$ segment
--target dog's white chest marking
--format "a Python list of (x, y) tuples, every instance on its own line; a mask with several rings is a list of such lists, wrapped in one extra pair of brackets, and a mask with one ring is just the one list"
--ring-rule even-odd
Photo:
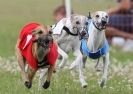
[(96, 51), (103, 46), (105, 38), (105, 35), (103, 31), (99, 31), (94, 27), (93, 23), (90, 23), (89, 29), (88, 33), (89, 35), (88, 44), (87, 42), (88, 48), (91, 50), (89, 51), (95, 52)]

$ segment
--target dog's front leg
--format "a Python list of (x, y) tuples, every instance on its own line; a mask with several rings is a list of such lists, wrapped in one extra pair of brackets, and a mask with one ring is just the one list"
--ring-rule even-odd
[(29, 81), (27, 73), (25, 71), (25, 66), (26, 66), (23, 56), (21, 54), (20, 50), (16, 44), (16, 55), (18, 63), (19, 64), (22, 77), (22, 78), (24, 82)]
[(79, 72), (79, 79), (81, 83), (81, 85), (83, 88), (87, 87), (87, 84), (84, 77), (83, 70), (83, 56), (80, 51), (81, 50), (76, 50), (74, 53), (76, 57), (76, 60), (71, 64), (70, 69), (74, 68), (74, 67), (78, 66)]
[(68, 56), (58, 45), (58, 53), (63, 57), (61, 63), (59, 64), (59, 68), (63, 68), (67, 61), (68, 57)]
[(45, 89), (47, 89), (50, 85), (50, 83), (52, 76), (55, 66), (56, 65), (52, 65), (48, 68), (47, 77), (47, 78), (45, 82), (42, 87)]
[(36, 72), (37, 71), (32, 69), (32, 67), (31, 69), (27, 63), (25, 66), (25, 73), (28, 80), (25, 80), (25, 83), (24, 83), (27, 88), (30, 89), (32, 86), (32, 81)]
[(84, 69), (87, 61), (87, 56), (83, 56), (83, 67)]
[(103, 69), (103, 74), (100, 85), (102, 88), (105, 84), (107, 79), (108, 73), (108, 67), (110, 62), (109, 61), (109, 53), (107, 53), (103, 58), (103, 66), (104, 64)]
[(34, 77), (37, 70), (34, 70), (29, 67), (27, 72), (29, 81), (31, 84)]
[(48, 68), (43, 68), (45, 69), (40, 69), (39, 72), (39, 82), (38, 86), (39, 84), (38, 89), (39, 89), (43, 86), (44, 80), (44, 78), (48, 72)]
[(87, 84), (84, 77), (83, 70), (83, 59), (82, 61), (83, 58), (81, 53), (79, 56), (79, 77), (82, 87), (85, 88), (87, 87)]

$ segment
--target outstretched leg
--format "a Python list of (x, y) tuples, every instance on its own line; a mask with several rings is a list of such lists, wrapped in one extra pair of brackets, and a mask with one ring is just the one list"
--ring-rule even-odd
[(84, 88), (88, 87), (87, 86), (87, 84), (84, 77), (83, 70), (83, 56), (80, 51), (81, 50), (76, 50), (74, 53), (74, 54), (76, 57), (76, 58), (72, 64), (71, 63), (70, 69), (72, 69), (76, 67), (77, 66), (78, 66), (79, 72), (79, 79), (81, 83), (81, 86)]
[(19, 48), (18, 47), (19, 41), (20, 41), (19, 39), (16, 46), (16, 50), (15, 48), (16, 52), (16, 54), (19, 66), (20, 66), (22, 78), (26, 87), (29, 88), (31, 88), (32, 84), (32, 80), (36, 71), (34, 71), (28, 67), (27, 63), (26, 65), (26, 60), (25, 59), (21, 54), (21, 52)]
[(39, 82), (38, 86), (39, 84), (38, 89), (40, 89), (43, 85), (45, 76), (47, 75), (48, 69), (49, 68), (43, 68), (45, 69), (40, 69), (39, 72)]
[(100, 85), (102, 88), (105, 84), (107, 79), (108, 73), (108, 67), (110, 62), (109, 61), (109, 53), (107, 53), (103, 58), (103, 66), (104, 64), (103, 69), (103, 74)]
[(83, 70), (83, 64), (82, 57), (83, 59), (82, 55), (82, 53), (79, 58), (80, 59), (79, 62), (79, 77), (82, 87), (85, 88), (87, 87), (87, 84), (84, 77)]
[(21, 70), (20, 69), (22, 77), (22, 78), (24, 82), (29, 81), (28, 76), (25, 71), (25, 66), (26, 66), (24, 58), (21, 54), (20, 50), (16, 45), (16, 55), (19, 66)]

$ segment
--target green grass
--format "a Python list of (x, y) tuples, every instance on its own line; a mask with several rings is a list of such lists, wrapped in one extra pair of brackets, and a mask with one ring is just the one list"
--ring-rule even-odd
[[(88, 88), (84, 89), (80, 87), (80, 83), (76, 81), (74, 81), (72, 80), (76, 77), (71, 77), (69, 72), (66, 70), (64, 70), (60, 72), (55, 74), (54, 74), (52, 82), (50, 88), (46, 90), (42, 89), (39, 91), (38, 92), (37, 78), (33, 83), (33, 87), (29, 90), (25, 88), (21, 80), (20, 75), (21, 74), (15, 73), (17, 74), (12, 74), (9, 72), (0, 72), (1, 76), (0, 81), (1, 81), (0, 90), (0, 94), (89, 94), (87, 93), (92, 94), (132, 94), (133, 92), (133, 83), (129, 83), (127, 79), (124, 78), (124, 76), (116, 76), (108, 80), (107, 84), (105, 88), (100, 88), (97, 81), (98, 77), (96, 75), (90, 76), (86, 76), (88, 77), (87, 81), (89, 85), (88, 84)], [(64, 74), (66, 75), (63, 75)], [(78, 78), (77, 79), (78, 81)]]
[[(4, 68), (6, 69), (0, 69), (0, 94), (133, 94), (133, 83), (129, 83), (129, 77), (128, 79), (126, 75), (116, 75), (113, 72), (109, 75), (113, 75), (113, 77), (109, 79), (105, 88), (101, 89), (98, 85), (97, 80), (100, 77), (96, 75), (96, 72), (92, 73), (94, 72), (88, 69), (90, 68), (86, 68), (85, 72), (87, 77), (86, 81), (88, 82), (88, 88), (84, 89), (80, 87), (80, 83), (78, 81), (72, 80), (74, 79), (78, 80), (78, 76), (74, 77), (70, 77), (70, 72), (67, 70), (63, 70), (58, 73), (54, 74), (52, 82), (50, 87), (48, 90), (44, 90), (38, 91), (38, 83), (37, 76), (35, 80), (34, 80), (32, 89), (29, 90), (24, 87), (19, 72), (15, 73), (12, 73), (6, 70), (9, 68)], [(15, 56), (14, 55), (14, 49), (16, 41), (17, 38), (21, 29), (26, 23), (33, 22), (38, 22), (44, 24), (49, 25), (53, 24), (53, 18), (52, 13), (56, 6), (60, 5), (62, 0), (0, 0), (0, 56), (5, 57), (3, 58), (9, 59), (9, 63), (13, 64), (14, 62), (7, 57)], [(75, 13), (79, 13), (81, 14), (88, 15), (89, 11), (93, 12), (97, 10), (106, 10), (111, 7), (115, 5), (115, 3), (111, 0), (72, 0), (73, 9)], [(119, 64), (126, 65), (127, 65), (133, 61), (133, 53), (126, 53), (121, 51), (120, 48), (115, 47), (111, 48), (111, 55), (110, 53), (111, 61), (111, 66), (112, 64), (116, 66)], [(132, 71), (128, 71), (130, 72), (126, 74), (128, 75), (132, 75)], [(73, 59), (71, 54), (70, 53), (71, 60)], [(0, 63), (4, 63), (1, 60)], [(0, 68), (2, 67), (1, 65)]]

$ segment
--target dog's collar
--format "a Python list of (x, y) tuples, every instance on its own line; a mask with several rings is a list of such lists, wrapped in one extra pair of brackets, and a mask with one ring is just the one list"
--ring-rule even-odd
[(70, 31), (66, 26), (65, 26), (62, 28), (69, 34), (73, 36), (78, 36), (78, 32), (75, 34), (71, 32)]
[(45, 57), (42, 61), (38, 62), (38, 67), (41, 68), (48, 66), (49, 66), (49, 64), (47, 58)]

